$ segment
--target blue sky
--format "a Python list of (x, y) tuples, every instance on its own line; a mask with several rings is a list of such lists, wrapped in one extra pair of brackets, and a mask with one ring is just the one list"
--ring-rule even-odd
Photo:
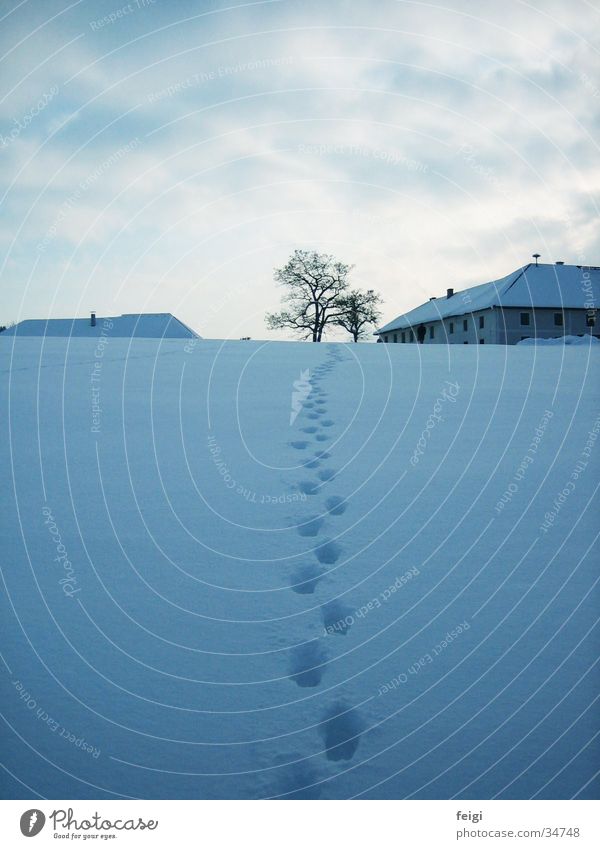
[(161, 0), (50, 2), (0, 2), (0, 147), (2, 323), (23, 318), (149, 311), (171, 311), (207, 337), (283, 338), (265, 329), (264, 312), (278, 307), (280, 294), (271, 273), (296, 247), (315, 248), (354, 264), (353, 283), (381, 291), (386, 321), (435, 294), (503, 276), (539, 251), (543, 259), (599, 265), (598, 193), (600, 186), (600, 10), (587, 2), (430, 3), (353, 0), (272, 0), (250, 3)]

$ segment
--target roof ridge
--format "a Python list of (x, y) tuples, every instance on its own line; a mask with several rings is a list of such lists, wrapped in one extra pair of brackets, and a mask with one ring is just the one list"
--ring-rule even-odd
[(502, 294), (504, 294), (510, 290), (518, 281), (524, 274), (526, 270), (532, 266), (532, 263), (528, 263), (527, 265), (522, 267), (519, 272), (510, 285), (506, 288)]

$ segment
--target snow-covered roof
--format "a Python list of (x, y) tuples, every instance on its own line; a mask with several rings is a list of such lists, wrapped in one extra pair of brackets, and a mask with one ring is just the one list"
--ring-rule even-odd
[(96, 316), (96, 326), (92, 326), (90, 317), (77, 319), (41, 319), (25, 320), (4, 331), (4, 335), (66, 337), (88, 337), (93, 338), (103, 335), (114, 337), (159, 338), (200, 338), (193, 330), (169, 313), (159, 313), (157, 314), (128, 314), (106, 317)]
[(551, 308), (572, 308), (583, 309), (590, 305), (597, 306), (600, 301), (600, 267), (556, 264), (536, 264), (531, 263), (500, 279), (455, 292), (449, 299), (445, 296), (432, 299), (418, 307), (398, 317), (377, 331), (377, 334), (474, 312), (494, 307)]

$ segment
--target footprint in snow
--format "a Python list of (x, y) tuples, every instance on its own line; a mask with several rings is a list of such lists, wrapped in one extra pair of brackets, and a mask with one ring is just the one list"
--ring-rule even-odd
[(337, 543), (328, 540), (319, 545), (314, 551), (318, 561), (322, 564), (331, 565), (337, 562), (342, 552), (341, 548)]
[(300, 687), (316, 687), (320, 683), (327, 664), (327, 655), (320, 641), (316, 639), (301, 646), (295, 647), (291, 652), (289, 677)]
[(345, 636), (353, 623), (352, 609), (346, 605), (336, 600), (334, 600), (321, 607), (321, 614), (324, 627), (327, 634), (330, 635)]
[(332, 480), (336, 474), (336, 469), (326, 468), (317, 473), (320, 480), (324, 482)]
[(329, 513), (336, 516), (341, 515), (346, 511), (348, 504), (345, 498), (335, 495), (337, 496), (332, 496), (326, 499), (325, 505)]
[[(321, 426), (326, 427), (332, 427), (335, 423), (333, 420), (329, 419), (325, 419), (320, 422)], [(316, 415), (318, 414), (314, 414), (312, 415)]]
[(327, 441), (329, 438), (328, 434), (319, 433), (315, 435), (315, 440), (321, 442)]
[(316, 481), (302, 481), (297, 485), (301, 492), (307, 495), (314, 495), (318, 493), (320, 483)]
[(302, 450), (306, 449), (308, 445), (308, 441), (302, 440), (297, 440), (290, 443), (292, 447), (298, 450)]
[[(301, 800), (320, 799), (324, 789), (323, 778), (309, 765), (301, 763), (294, 765), (285, 771), (277, 783), (277, 788), (268, 796), (285, 799), (296, 799)], [(295, 757), (300, 761), (303, 756), (298, 753)]]
[(320, 726), (320, 730), (325, 746), (327, 759), (331, 761), (351, 760), (357, 750), (364, 725), (358, 712), (344, 703), (338, 702), (329, 710)]
[(315, 420), (319, 418), (320, 414), (316, 412), (311, 412), (307, 413), (306, 417), (311, 420)]
[(323, 573), (316, 564), (308, 564), (297, 569), (292, 576), (293, 583), (291, 589), (298, 594), (313, 594), (317, 585), (323, 576)]
[(303, 433), (312, 434), (316, 433), (318, 431), (318, 427), (316, 426), (308, 426), (301, 429)]
[(305, 521), (297, 524), (296, 528), (299, 535), (303, 537), (316, 537), (324, 522), (324, 520), (318, 516), (312, 516)]
[(331, 457), (331, 453), (329, 451), (325, 450), (320, 450), (316, 452), (315, 453), (315, 458), (320, 459), (326, 459), (330, 457)]

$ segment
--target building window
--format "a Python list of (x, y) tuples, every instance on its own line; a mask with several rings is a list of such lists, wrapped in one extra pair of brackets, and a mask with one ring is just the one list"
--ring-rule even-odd
[(429, 329), (429, 337), (430, 339), (434, 339), (435, 332), (435, 328), (432, 324)]
[(397, 335), (395, 332), (393, 335), (393, 342), (396, 343), (397, 343)]
[(384, 342), (387, 343), (388, 341), (388, 336), (386, 336), (388, 335), (384, 336)]
[(468, 323), (467, 319), (464, 319), (463, 322), (463, 331), (465, 331), (466, 332), (468, 328)]
[(563, 313), (561, 312), (559, 313), (555, 313), (554, 316), (554, 325), (557, 326), (563, 326)]
[(454, 324), (455, 323), (451, 322), (449, 324), (449, 333), (452, 334), (454, 333)]
[(404, 343), (406, 342), (406, 336), (405, 332), (402, 332), (401, 335), (401, 342)]
[(414, 340), (414, 335), (412, 330), (410, 331), (409, 332), (409, 341), (412, 343)]
[(484, 328), (484, 316), (482, 315), (480, 316), (479, 317), (479, 328), (482, 329)]
[(469, 345), (468, 341), (464, 341), (463, 344), (467, 345), (468, 343)]
[(480, 344), (484, 344), (485, 342), (486, 341), (482, 338), (480, 338), (479, 341)]
[(528, 326), (530, 323), (530, 314), (528, 313), (521, 313), (520, 316), (520, 324), (523, 326)]

